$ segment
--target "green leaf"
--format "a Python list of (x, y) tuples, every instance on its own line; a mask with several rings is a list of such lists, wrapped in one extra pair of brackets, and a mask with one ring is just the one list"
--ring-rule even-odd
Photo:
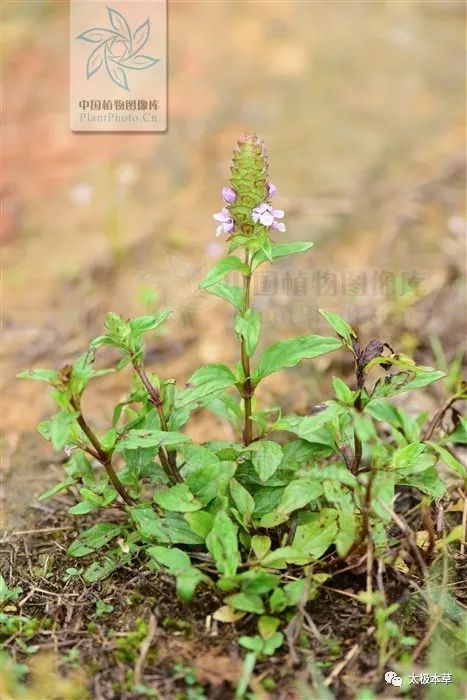
[(263, 483), (267, 481), (274, 473), (282, 462), (283, 456), (283, 452), (281, 448), (277, 443), (271, 441), (263, 440), (250, 444), (245, 451), (251, 452), (251, 457), (254, 469)]
[(16, 600), (22, 592), (24, 590), (20, 587), (9, 588), (3, 576), (0, 573), (0, 604), (4, 604), (9, 600)]
[(221, 462), (219, 460), (218, 465), (208, 464), (188, 473), (185, 477), (188, 487), (202, 505), (205, 506), (215, 498), (219, 490), (218, 477), (219, 475)]
[(71, 428), (74, 423), (76, 415), (76, 412), (71, 413), (66, 410), (62, 410), (51, 418), (49, 422), (50, 439), (54, 449), (61, 450), (70, 438), (70, 434)]
[(263, 654), (271, 656), (270, 655), (274, 654), (276, 650), (282, 646), (284, 640), (284, 636), (282, 632), (277, 632), (266, 640), (264, 642)]
[(100, 335), (93, 339), (90, 344), (90, 348), (96, 350), (100, 348), (105, 346), (109, 346), (120, 347), (120, 343), (115, 339), (114, 339), (108, 335)]
[(403, 483), (411, 485), (430, 496), (433, 499), (441, 498), (446, 492), (446, 487), (445, 485), (438, 475), (434, 467), (430, 467), (422, 472), (412, 475), (407, 476), (403, 479)]
[(114, 446), (118, 436), (117, 432), (115, 428), (111, 428), (101, 439), (101, 445), (104, 450), (108, 451)]
[(183, 468), (183, 474), (185, 478), (189, 475), (206, 466), (211, 466), (215, 468), (219, 467), (220, 460), (216, 454), (211, 450), (203, 446), (193, 443), (189, 443), (182, 446), (180, 450), (183, 455), (184, 455), (186, 463)]
[(258, 518), (268, 513), (276, 508), (280, 502), (285, 487), (267, 487), (259, 488), (255, 495), (255, 506), (254, 517)]
[(371, 399), (380, 399), (394, 396), (404, 391), (407, 391), (407, 387), (413, 379), (413, 372), (407, 371), (390, 374), (379, 378), (375, 384), (372, 392), (371, 393)]
[(102, 496), (94, 491), (85, 487), (79, 489), (80, 496), (85, 500), (87, 500), (94, 505), (98, 506), (102, 504), (103, 500)]
[(187, 484), (185, 483), (180, 483), (169, 488), (157, 491), (154, 496), (156, 503), (167, 510), (179, 512), (189, 512), (199, 510), (204, 506), (191, 492)]
[(400, 419), (397, 407), (391, 403), (380, 399), (372, 399), (364, 406), (364, 412), (369, 414), (376, 420), (382, 422), (386, 422), (391, 425), (400, 425)]
[(157, 446), (128, 449), (123, 448), (121, 451), (122, 456), (128, 466), (135, 470), (139, 473), (146, 468), (152, 470), (154, 466), (154, 459), (157, 453)]
[(201, 582), (211, 583), (209, 577), (196, 568), (192, 567), (184, 570), (179, 573), (176, 578), (176, 586), (179, 597), (184, 601), (188, 601), (192, 599), (198, 584)]
[(315, 559), (319, 559), (334, 542), (338, 531), (337, 518), (337, 511), (333, 509), (324, 509), (319, 513), (312, 513), (308, 514), (308, 521), (298, 525), (293, 542), (293, 547), (309, 555)]
[(83, 501), (73, 506), (68, 509), (68, 513), (75, 515), (83, 515), (96, 510), (99, 506), (89, 501)]
[(320, 309), (319, 312), (328, 323), (349, 348), (352, 349), (352, 338), (356, 339), (357, 337), (354, 331), (351, 327), (341, 316), (334, 312), (326, 311)]
[(191, 529), (186, 521), (177, 513), (172, 513), (163, 518), (159, 517), (150, 505), (144, 504), (129, 508), (131, 516), (143, 538), (149, 540), (154, 540), (160, 543), (177, 544), (202, 544), (204, 539)]
[(236, 378), (232, 371), (226, 366), (222, 364), (208, 364), (199, 369), (192, 375), (187, 384), (187, 388), (178, 395), (176, 401), (176, 406), (178, 409), (191, 403), (206, 399), (212, 393), (222, 391), (236, 384)]
[(129, 355), (129, 348), (131, 333), (130, 323), (124, 320), (120, 315), (110, 311), (106, 316), (105, 325), (108, 331), (107, 335), (102, 335), (94, 339), (91, 343), (91, 348), (95, 350), (103, 346), (113, 346), (118, 347), (123, 354)]
[[(272, 243), (270, 254), (270, 256), (273, 260), (278, 258), (283, 257), (297, 253), (308, 251), (314, 244), (310, 242), (291, 242), (289, 243)], [(268, 257), (264, 251), (258, 251), (254, 256), (252, 262), (252, 270), (254, 271), (257, 267), (268, 259)]]
[(257, 559), (260, 560), (268, 553), (271, 547), (271, 539), (267, 536), (258, 535), (254, 535), (251, 539), (251, 546), (254, 553)]
[(332, 479), (323, 481), (323, 489), (326, 500), (331, 504), (339, 511), (343, 511), (352, 513), (354, 510), (354, 498), (351, 490), (343, 487), (343, 485), (337, 481)]
[(172, 311), (164, 311), (154, 315), (145, 315), (132, 320), (129, 323), (130, 330), (134, 333), (138, 335), (151, 330), (155, 329), (165, 322), (170, 315)]
[(249, 273), (249, 267), (236, 256), (228, 256), (215, 264), (207, 274), (200, 284), (200, 288), (206, 288), (222, 280), (227, 275), (233, 271), (237, 270), (246, 275)]
[(438, 454), (442, 461), (448, 468), (457, 473), (463, 478), (465, 479), (467, 475), (467, 470), (466, 466), (459, 461), (455, 456), (444, 447), (435, 443), (429, 442), (429, 446)]
[(286, 563), (290, 563), (300, 565), (304, 565), (310, 562), (309, 554), (294, 546), (284, 546), (270, 552), (262, 559), (262, 565), (266, 567), (285, 568)]
[(189, 441), (190, 437), (178, 432), (169, 432), (158, 430), (152, 430), (134, 429), (128, 431), (125, 438), (118, 443), (116, 450), (120, 452), (124, 450), (131, 450), (148, 447), (171, 446), (177, 445)]
[(335, 393), (338, 400), (347, 405), (352, 406), (354, 403), (357, 394), (348, 387), (343, 381), (336, 377), (333, 377), (332, 380)]
[(462, 416), (456, 428), (453, 432), (449, 434), (448, 438), (449, 442), (460, 444), (467, 444), (467, 417)]
[(283, 590), (286, 596), (288, 606), (298, 605), (303, 599), (304, 597), (306, 586), (306, 579), (296, 579), (295, 581), (291, 581), (284, 586)]
[(428, 454), (424, 454), (426, 447), (425, 443), (414, 442), (403, 448), (397, 450), (393, 455), (392, 464), (397, 471), (405, 475), (417, 473), (425, 470), (434, 465), (436, 458), (432, 455)]
[(37, 499), (38, 502), (45, 500), (68, 488), (76, 483), (75, 479), (69, 478), (65, 480), (54, 485), (54, 486), (40, 494)]
[(282, 612), (289, 604), (287, 596), (282, 588), (278, 588), (274, 590), (269, 600), (269, 605), (271, 612)]
[(371, 398), (378, 398), (391, 396), (414, 389), (422, 388), (445, 376), (445, 373), (433, 369), (429, 367), (418, 367), (412, 359), (402, 354), (397, 354), (388, 356), (380, 356), (372, 359), (365, 368), (367, 372), (373, 367), (379, 365), (391, 365), (402, 370), (402, 371), (379, 379), (374, 388)]
[(232, 608), (252, 613), (261, 614), (264, 612), (264, 606), (260, 596), (256, 594), (240, 592), (226, 597), (226, 601)]
[(391, 519), (391, 512), (393, 509), (395, 482), (395, 477), (393, 473), (378, 472), (374, 478), (371, 493), (371, 510), (385, 523), (389, 523)]
[(261, 595), (275, 589), (280, 583), (280, 576), (258, 569), (251, 569), (243, 573), (240, 577), (242, 580), (242, 588), (243, 592)]
[(259, 618), (258, 623), (258, 630), (261, 636), (265, 640), (270, 639), (275, 633), (280, 624), (280, 619), (272, 616), (264, 615)]
[(269, 606), (272, 612), (282, 612), (289, 604), (287, 597), (282, 588), (276, 588), (269, 599)]
[(27, 370), (17, 373), (16, 377), (23, 379), (30, 379), (39, 381), (43, 381), (50, 384), (54, 386), (59, 382), (60, 378), (58, 372), (53, 370), (36, 368), (38, 369), (31, 369)]
[(265, 377), (285, 367), (292, 367), (299, 363), (302, 359), (311, 359), (327, 353), (340, 347), (342, 343), (334, 338), (314, 335), (286, 339), (278, 342), (272, 345), (265, 350), (260, 358), (258, 365), (253, 375), (255, 384)]
[(382, 399), (371, 399), (364, 408), (364, 412), (369, 414), (377, 421), (385, 422), (397, 430), (396, 436), (402, 432), (408, 442), (414, 442), (418, 440), (420, 436), (420, 428), (416, 420), (408, 415), (405, 411)]
[(190, 512), (186, 513), (184, 517), (191, 529), (204, 540), (206, 538), (213, 526), (214, 516), (209, 512), (200, 510), (202, 511)]
[[(235, 473), (238, 465), (234, 462), (224, 462), (218, 461), (217, 464), (207, 464), (194, 470), (190, 470), (186, 475), (186, 482), (190, 488), (191, 492), (195, 494), (197, 498), (203, 505), (207, 505), (211, 501), (217, 496), (222, 495), (226, 492), (228, 483)], [(185, 474), (185, 470), (186, 464), (182, 472)]]
[(242, 422), (243, 414), (241, 407), (233, 395), (225, 394), (217, 397), (206, 404), (206, 408), (212, 413), (228, 422), (238, 429)]
[(215, 516), (213, 526), (209, 534), (206, 538), (206, 545), (216, 564), (217, 569), (222, 575), (227, 577), (235, 575), (240, 561), (237, 538), (238, 527), (234, 524), (225, 511), (221, 510)]
[(337, 402), (330, 401), (323, 404), (322, 410), (318, 410), (314, 415), (302, 417), (294, 416), (289, 416), (279, 419), (273, 428), (276, 430), (286, 430), (292, 432), (302, 439), (312, 442), (320, 442), (316, 438), (316, 431), (335, 420), (346, 412), (346, 408)]
[[(247, 654), (247, 657), (251, 657), (255, 660), (255, 655), (263, 653), (264, 647), (264, 642), (259, 635), (250, 636), (242, 635), (238, 640), (240, 645), (254, 653)], [(247, 687), (246, 683), (245, 691), (241, 696), (237, 693), (236, 697), (244, 697)], [(252, 664), (252, 665), (254, 669), (254, 664)]]
[(206, 291), (211, 294), (224, 299), (234, 306), (239, 311), (241, 311), (243, 306), (243, 291), (241, 287), (221, 282), (206, 287)]
[(272, 254), (272, 243), (271, 239), (267, 236), (261, 236), (258, 241), (259, 243), (260, 249), (265, 256), (267, 260), (271, 262), (273, 261)]
[(175, 575), (184, 570), (191, 567), (191, 560), (187, 553), (177, 548), (169, 548), (161, 546), (151, 546), (146, 550), (151, 557), (159, 564), (163, 566), (171, 573)]
[(259, 313), (250, 309), (248, 309), (243, 316), (237, 316), (235, 323), (235, 331), (244, 339), (246, 352), (249, 357), (253, 355), (256, 349), (258, 342), (261, 322), (261, 318)]
[(284, 523), (289, 519), (289, 515), (276, 510), (263, 515), (259, 523), (261, 528), (273, 528), (278, 526)]
[(323, 492), (322, 485), (317, 481), (305, 478), (292, 480), (285, 489), (277, 510), (281, 513), (288, 514), (309, 504), (313, 500), (317, 499)]
[(115, 571), (122, 562), (117, 561), (114, 557), (107, 555), (101, 560), (93, 562), (86, 570), (83, 575), (84, 580), (88, 583), (92, 583), (105, 578)]
[(211, 441), (206, 445), (212, 450), (216, 453), (219, 459), (227, 461), (235, 460), (242, 454), (243, 448), (239, 443), (227, 441)]
[(246, 523), (250, 522), (252, 513), (253, 513), (255, 507), (255, 503), (254, 499), (248, 491), (235, 479), (231, 479), (230, 484), (230, 492), (237, 508)]
[(119, 534), (121, 533), (122, 529), (120, 525), (108, 523), (98, 523), (89, 529), (81, 533), (78, 538), (71, 543), (67, 551), (68, 556), (80, 557), (84, 556), (102, 547)]
[(324, 458), (330, 457), (332, 453), (336, 451), (336, 442), (337, 434), (332, 424), (329, 424), (322, 429), (316, 430), (312, 435), (312, 441), (308, 440), (298, 439), (287, 442), (284, 446), (284, 456), (285, 464), (307, 465), (321, 457)]
[(203, 543), (204, 539), (193, 532), (182, 515), (178, 513), (169, 513), (166, 517), (162, 518), (160, 524), (163, 531), (166, 535), (166, 540), (164, 541), (174, 544), (178, 544), (197, 545)]
[(118, 314), (114, 312), (108, 312), (106, 315), (105, 325), (111, 334), (123, 336), (128, 335), (129, 331), (129, 326), (128, 322), (124, 321), (122, 317)]
[(417, 367), (417, 376), (405, 385), (402, 390), (397, 392), (398, 393), (408, 391), (413, 389), (422, 388), (429, 385), (445, 376), (443, 372), (435, 370), (428, 368), (423, 368)]
[(343, 463), (339, 464), (328, 464), (321, 466), (313, 466), (309, 468), (308, 472), (310, 479), (315, 479), (318, 481), (333, 481), (354, 488), (357, 483), (356, 477), (350, 472), (348, 467)]
[(339, 513), (338, 519), (339, 525), (339, 530), (335, 542), (337, 552), (340, 557), (345, 557), (356, 540), (358, 533), (358, 525), (355, 517), (353, 513), (343, 511)]
[(144, 538), (149, 540), (154, 539), (164, 542), (167, 542), (168, 540), (161, 526), (161, 519), (150, 505), (139, 505), (130, 509), (131, 516), (139, 531)]

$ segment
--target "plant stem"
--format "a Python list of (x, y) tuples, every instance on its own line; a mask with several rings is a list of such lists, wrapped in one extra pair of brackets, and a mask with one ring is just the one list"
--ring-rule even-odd
[(366, 592), (368, 597), (366, 607), (366, 613), (369, 614), (371, 613), (373, 605), (371, 601), (371, 597), (373, 592), (372, 580), (373, 572), (373, 568), (374, 554), (373, 543), (370, 536), (368, 537), (367, 548), (367, 561), (366, 584)]
[[(163, 402), (160, 393), (150, 380), (145, 369), (144, 365), (140, 362), (133, 360), (133, 366), (141, 381), (146, 389), (151, 401), (156, 408), (160, 420), (161, 428), (164, 432), (168, 432), (168, 427), (163, 408)], [(158, 451), (159, 458), (165, 472), (172, 482), (182, 482), (183, 480), (178, 471), (176, 463), (176, 456), (174, 452), (164, 451), (162, 447)]]
[(296, 510), (291, 516), (290, 521), (290, 525), (288, 534), (286, 542), (287, 547), (288, 546), (292, 545), (293, 540), (295, 536), (298, 523), (298, 513)]
[(363, 543), (368, 535), (370, 535), (370, 530), (369, 519), (371, 507), (371, 501), (372, 489), (373, 481), (376, 475), (375, 469), (371, 469), (369, 474), (368, 479), (366, 486), (365, 493), (363, 500), (363, 505), (362, 512), (363, 516), (359, 538), (359, 543)]
[(425, 553), (425, 558), (428, 560), (432, 554), (435, 548), (436, 542), (436, 535), (430, 508), (422, 500), (421, 506), (421, 510), (422, 522), (425, 528), (428, 533), (428, 547)]
[(163, 402), (159, 392), (150, 380), (142, 363), (135, 360), (133, 360), (133, 366), (146, 389), (149, 395), (151, 401), (156, 408), (160, 417), (161, 427), (164, 431), (167, 431), (167, 423), (162, 409), (163, 407)]
[[(353, 474), (357, 474), (359, 470), (360, 464), (362, 459), (363, 449), (361, 441), (359, 437), (354, 423), (353, 431), (354, 433), (354, 456), (350, 465), (350, 469)], [(362, 390), (362, 386), (359, 392), (354, 403), (354, 407), (358, 413), (362, 413), (363, 409), (362, 398), (361, 399)]]
[(422, 433), (421, 440), (422, 442), (430, 440), (433, 434), (438, 426), (441, 422), (445, 414), (449, 409), (454, 402), (460, 398), (457, 394), (455, 394), (447, 399), (445, 403), (437, 410), (432, 418), (427, 425)]
[[(243, 335), (241, 338), (241, 361), (243, 372), (245, 379), (243, 386), (242, 396), (244, 403), (244, 432), (243, 436), (245, 445), (249, 445), (253, 439), (252, 422), (251, 420), (253, 389), (251, 381), (250, 359), (247, 353), (245, 341)], [(242, 313), (245, 314), (248, 309), (250, 304), (250, 286), (252, 274), (251, 268), (251, 264), (248, 251), (245, 252), (245, 262), (248, 266), (250, 270), (248, 275), (243, 277), (243, 296)]]
[(362, 451), (362, 444), (354, 428), (354, 449), (355, 451), (351, 469), (352, 473), (355, 474), (359, 471), (359, 467), (361, 462), (363, 452)]
[(162, 469), (163, 467), (164, 472), (170, 481), (174, 483), (175, 481), (180, 480), (175, 478), (171, 467), (168, 461), (167, 455), (161, 446), (158, 451), (158, 456), (161, 463)]
[(84, 443), (80, 441), (76, 441), (76, 445), (81, 449), (91, 456), (99, 461), (100, 461), (99, 455), (90, 447)]
[(134, 500), (130, 497), (117, 475), (111, 463), (111, 453), (107, 452), (102, 446), (98, 438), (86, 422), (81, 411), (80, 405), (76, 399), (72, 398), (70, 402), (73, 408), (78, 411), (77, 422), (93, 447), (97, 458), (105, 468), (113, 485), (125, 503), (130, 506), (134, 504)]

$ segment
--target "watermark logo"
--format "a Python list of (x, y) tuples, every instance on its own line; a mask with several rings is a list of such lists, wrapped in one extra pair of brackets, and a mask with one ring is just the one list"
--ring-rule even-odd
[(385, 673), (385, 680), (387, 684), (391, 684), (395, 686), (400, 687), (402, 686), (402, 678), (398, 676), (397, 675), (394, 671), (389, 671)]
[(110, 6), (106, 0), (71, 0), (70, 7), (70, 128), (75, 131), (165, 131), (167, 124), (167, 55), (166, 0), (117, 0)]
[(125, 90), (130, 90), (128, 80), (127, 71), (146, 70), (158, 63), (159, 59), (140, 53), (146, 45), (151, 34), (151, 26), (149, 17), (138, 27), (132, 32), (129, 24), (123, 14), (108, 6), (107, 10), (111, 28), (94, 27), (80, 34), (75, 38), (98, 45), (91, 52), (88, 58), (86, 68), (86, 76), (88, 80), (100, 70), (105, 69), (109, 78), (117, 85)]
[[(408, 679), (408, 685), (426, 685), (435, 684), (433, 685), (442, 684), (447, 685), (453, 683), (453, 678), (451, 673), (442, 672), (444, 673), (422, 673), (418, 674), (412, 673)], [(384, 676), (386, 684), (391, 684), (397, 687), (402, 687), (404, 680), (393, 671), (387, 671)]]
[[(352, 270), (292, 268), (288, 266), (278, 270), (268, 269), (258, 269), (253, 277), (251, 289), (253, 307), (262, 313), (264, 326), (294, 328), (297, 333), (321, 331), (325, 333), (328, 326), (325, 320), (316, 310), (321, 307), (346, 309), (351, 323), (357, 325), (371, 322), (377, 326), (383, 326), (391, 315), (396, 312), (403, 327), (413, 327), (414, 302), (425, 296), (430, 287), (430, 274), (425, 270), (400, 270), (396, 272), (379, 268), (368, 268), (364, 270)], [(206, 249), (206, 257), (198, 264), (178, 252), (170, 251), (158, 257), (158, 267), (142, 268), (137, 271), (137, 281), (147, 287), (156, 290), (160, 304), (169, 304), (175, 312), (174, 321), (183, 325), (190, 323), (195, 316), (203, 317), (220, 303), (219, 298), (199, 288), (199, 283), (219, 254), (216, 241), (214, 250)], [(223, 280), (228, 284), (241, 287), (242, 281), (240, 273), (232, 272)], [(432, 318), (428, 312), (427, 323)]]

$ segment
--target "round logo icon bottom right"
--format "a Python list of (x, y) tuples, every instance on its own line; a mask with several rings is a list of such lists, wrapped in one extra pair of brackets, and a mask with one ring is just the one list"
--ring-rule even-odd
[(402, 679), (394, 672), (393, 671), (389, 671), (385, 673), (385, 680), (387, 684), (391, 684), (398, 687), (401, 687), (402, 683)]

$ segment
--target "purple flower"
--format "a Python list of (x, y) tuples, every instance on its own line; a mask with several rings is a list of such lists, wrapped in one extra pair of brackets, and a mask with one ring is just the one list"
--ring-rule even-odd
[(232, 204), (236, 201), (236, 193), (234, 189), (229, 186), (228, 187), (224, 187), (222, 190), (222, 196), (225, 202)]
[(276, 219), (280, 219), (284, 217), (284, 210), (272, 209), (272, 207), (266, 203), (262, 203), (252, 210), (252, 218), (255, 223), (259, 223), (266, 227), (282, 232), (286, 230), (285, 225), (276, 221)]
[(223, 234), (228, 234), (233, 230), (234, 226), (234, 222), (226, 206), (221, 211), (213, 215), (213, 218), (221, 224), (217, 227), (216, 234), (217, 238)]
[(272, 183), (268, 182), (267, 185), (268, 191), (268, 195), (270, 199), (275, 195), (277, 191), (277, 187)]

